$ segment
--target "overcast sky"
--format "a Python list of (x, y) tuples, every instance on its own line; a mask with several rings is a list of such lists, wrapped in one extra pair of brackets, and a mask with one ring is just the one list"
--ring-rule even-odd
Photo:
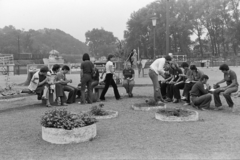
[(130, 14), (149, 4), (155, 0), (0, 0), (0, 28), (3, 28), (5, 26), (12, 25), (18, 29), (23, 29), (27, 30), (32, 29), (36, 30), (46, 28), (59, 29), (69, 34), (83, 42), (85, 42), (85, 34), (88, 30), (92, 30), (94, 28), (103, 28), (108, 31), (113, 32), (114, 36), (118, 37), (119, 39), (123, 39), (123, 33), (126, 28), (126, 23), (130, 18)]

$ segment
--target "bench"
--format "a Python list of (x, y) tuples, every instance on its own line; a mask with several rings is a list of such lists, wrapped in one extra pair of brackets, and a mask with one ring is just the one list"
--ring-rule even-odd
[[(106, 85), (99, 85), (95, 87), (94, 90), (97, 95), (98, 99), (99, 99), (102, 92), (105, 86)], [(153, 86), (153, 84), (135, 84), (134, 87), (146, 87)], [(116, 85), (119, 87), (123, 87), (123, 85), (121, 84)], [(111, 85), (110, 86), (111, 88)]]

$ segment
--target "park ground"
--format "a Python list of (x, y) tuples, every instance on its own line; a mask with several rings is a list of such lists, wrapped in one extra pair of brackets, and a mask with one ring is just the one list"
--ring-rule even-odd
[[(110, 88), (106, 96), (106, 100), (104, 108), (118, 111), (119, 115), (116, 119), (100, 120), (97, 124), (97, 137), (91, 141), (77, 144), (59, 145), (51, 144), (42, 140), (40, 120), (42, 115), (51, 108), (43, 107), (35, 96), (27, 97), (25, 100), (13, 102), (1, 102), (0, 107), (0, 159), (74, 159), (81, 159), (85, 160), (92, 159), (189, 159), (240, 159), (240, 100), (236, 100), (236, 104), (239, 109), (236, 113), (231, 113), (224, 99), (222, 101), (225, 109), (221, 111), (215, 111), (211, 110), (203, 111), (199, 111), (200, 120), (196, 122), (183, 122), (179, 123), (171, 122), (162, 122), (154, 118), (154, 111), (135, 111), (130, 109), (130, 106), (135, 103), (144, 103), (145, 99), (152, 97), (153, 93), (152, 87), (136, 87), (134, 90), (134, 98), (128, 98), (123, 88), (118, 88), (124, 99), (118, 101), (114, 99), (112, 88)], [(210, 77), (210, 85), (223, 78), (223, 74), (216, 68), (200, 68)], [(77, 112), (89, 110), (95, 104), (81, 105), (76, 103), (65, 107), (70, 111)], [(26, 79), (26, 75), (11, 76), (10, 81), (17, 83), (23, 83)], [(136, 83), (147, 84), (152, 83), (148, 77), (140, 78), (136, 77)], [(186, 107), (181, 104), (168, 103), (166, 107), (179, 107), (193, 109), (190, 105)], [(75, 86), (79, 81), (79, 75), (69, 75), (73, 80)], [(240, 71), (240, 67), (231, 67), (239, 75)], [(0, 76), (0, 85), (3, 86), (3, 82), (4, 76)], [(212, 101), (211, 105), (213, 108), (214, 104)]]

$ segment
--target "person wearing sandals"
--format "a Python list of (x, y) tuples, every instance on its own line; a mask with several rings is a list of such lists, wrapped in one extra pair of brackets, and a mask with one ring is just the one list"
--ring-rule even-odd
[[(218, 86), (218, 88), (213, 91), (214, 100), (216, 108), (215, 110), (219, 110), (223, 109), (223, 108), (219, 95), (222, 91), (224, 96), (229, 106), (232, 110), (232, 112), (235, 112), (235, 109), (234, 104), (231, 98), (231, 93), (237, 92), (239, 84), (238, 85), (237, 77), (236, 73), (232, 70), (230, 70), (228, 65), (226, 64), (222, 64), (219, 68), (223, 73), (224, 74), (224, 78), (220, 81), (215, 84), (214, 86)], [(227, 86), (223, 87), (219, 87), (219, 84), (223, 83), (226, 82)]]
[(66, 74), (69, 73), (70, 69), (67, 65), (64, 65), (62, 68), (62, 70), (56, 74), (55, 81), (54, 79), (55, 84), (58, 84), (62, 86), (58, 88), (60, 90), (56, 90), (57, 95), (56, 96), (61, 98), (61, 105), (65, 105), (64, 104), (66, 98), (64, 92), (65, 91), (69, 92), (68, 97), (66, 103), (71, 104), (71, 103), (75, 103), (77, 90), (75, 87), (69, 85), (67, 84), (72, 83), (72, 80), (66, 78)]
[(92, 62), (91, 63), (90, 58), (88, 54), (86, 53), (85, 53), (82, 58), (83, 62), (81, 64), (81, 73), (80, 71), (81, 77), (81, 104), (86, 104), (85, 91), (86, 86), (87, 86), (88, 102), (89, 103), (91, 104), (92, 102), (92, 85), (91, 87), (92, 81), (92, 76), (94, 72), (94, 66)]
[(171, 61), (171, 57), (167, 55), (163, 58), (159, 58), (154, 61), (150, 66), (149, 72), (149, 76), (152, 81), (153, 85), (154, 93), (154, 99), (156, 103), (159, 103), (159, 101), (164, 102), (160, 89), (159, 81), (158, 80), (158, 76), (161, 75), (164, 79), (165, 77), (164, 73), (168, 71), (164, 71), (164, 68), (165, 64), (170, 62)]
[(49, 71), (48, 67), (46, 66), (43, 67), (39, 70), (41, 71), (36, 72), (33, 76), (30, 82), (30, 86), (29, 84), (28, 89), (32, 92), (36, 93), (38, 96), (38, 100), (45, 99), (46, 101), (46, 105), (47, 107), (51, 107), (51, 105), (49, 101), (49, 96), (47, 95), (49, 95), (46, 91), (46, 95), (43, 97), (42, 98), (44, 91), (44, 89), (50, 85), (48, 85), (49, 77), (48, 79), (47, 75)]
[[(109, 86), (111, 85), (113, 87), (114, 91), (115, 98), (118, 100), (121, 99), (120, 94), (119, 94), (117, 86), (113, 78), (113, 74), (114, 75), (117, 77), (114, 72), (113, 64), (112, 60), (114, 56), (113, 55), (109, 55), (107, 59), (107, 62), (105, 68), (106, 66), (105, 70), (106, 74), (105, 81), (105, 85), (100, 97), (100, 100), (103, 101), (105, 100), (105, 95), (108, 90)], [(101, 80), (103, 75), (104, 73), (104, 71), (101, 76)]]
[(131, 67), (131, 63), (130, 62), (126, 62), (126, 67), (123, 71), (124, 80), (123, 81), (123, 86), (126, 90), (127, 94), (128, 92), (129, 97), (133, 97), (132, 91), (135, 83), (134, 79), (134, 75), (135, 75), (134, 71)]

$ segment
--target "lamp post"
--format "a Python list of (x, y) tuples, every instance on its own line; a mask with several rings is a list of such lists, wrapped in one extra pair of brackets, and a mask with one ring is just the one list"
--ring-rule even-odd
[(154, 54), (153, 58), (154, 60), (156, 55), (155, 52), (155, 33), (156, 23), (157, 19), (156, 14), (155, 12), (152, 18), (151, 17), (152, 21), (152, 24), (154, 28)]
[(169, 51), (169, 0), (166, 0), (166, 55), (168, 55)]

